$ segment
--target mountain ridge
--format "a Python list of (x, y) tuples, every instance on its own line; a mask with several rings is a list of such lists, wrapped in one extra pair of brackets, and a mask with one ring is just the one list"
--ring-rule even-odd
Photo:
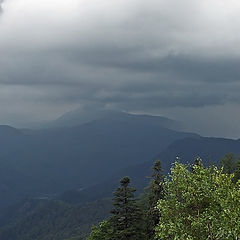
[[(4, 140), (0, 146), (0, 166), (3, 170), (7, 168), (14, 172), (18, 173), (22, 176), (26, 176), (28, 180), (18, 181), (19, 190), (15, 197), (19, 200), (18, 194), (29, 196), (35, 196), (58, 193), (75, 188), (84, 188), (104, 180), (119, 169), (128, 167), (128, 166), (147, 161), (177, 139), (188, 137), (200, 137), (196, 134), (181, 132), (162, 127), (162, 122), (156, 118), (140, 117), (136, 115), (128, 117), (117, 117), (115, 114), (114, 117), (104, 118), (85, 123), (77, 126), (51, 129), (35, 130), (20, 130), (21, 134), (14, 135), (7, 137), (2, 136)], [(14, 191), (9, 190), (9, 194), (5, 192), (6, 199), (0, 202), (0, 208), (5, 205), (14, 203)], [(9, 179), (2, 188), (0, 187), (0, 194), (11, 183)]]
[(150, 120), (153, 122), (155, 121), (161, 124), (161, 126), (172, 129), (177, 130), (182, 130), (183, 127), (181, 123), (175, 120), (170, 119), (166, 117), (143, 114), (135, 114), (122, 111), (113, 110), (109, 110), (99, 109), (92, 111), (85, 109), (78, 108), (69, 112), (66, 112), (56, 119), (46, 124), (45, 127), (49, 128), (70, 127), (76, 126), (96, 120), (107, 119), (137, 119), (141, 118), (143, 120)]

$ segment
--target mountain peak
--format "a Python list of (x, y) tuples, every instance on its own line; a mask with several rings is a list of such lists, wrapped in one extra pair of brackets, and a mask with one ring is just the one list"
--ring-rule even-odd
[(177, 130), (181, 129), (181, 123), (171, 119), (164, 117), (160, 116), (156, 116), (144, 114), (135, 114), (122, 111), (115, 110), (109, 109), (111, 110), (101, 109), (91, 109), (91, 110), (84, 108), (85, 109), (78, 108), (78, 109), (68, 112), (64, 114), (49, 124), (48, 123), (48, 127), (71, 127), (81, 125), (93, 121), (107, 119), (107, 120), (136, 121), (151, 121), (152, 123), (156, 123), (164, 127)]

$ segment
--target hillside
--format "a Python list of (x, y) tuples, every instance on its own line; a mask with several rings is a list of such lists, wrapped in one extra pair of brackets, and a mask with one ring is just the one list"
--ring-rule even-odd
[(113, 191), (117, 186), (119, 179), (126, 175), (130, 177), (134, 185), (139, 190), (137, 191), (142, 191), (144, 187), (146, 187), (149, 181), (149, 177), (151, 174), (151, 168), (153, 164), (156, 159), (160, 159), (162, 163), (164, 174), (168, 174), (169, 171), (172, 164), (178, 156), (180, 162), (185, 163), (192, 163), (197, 156), (203, 159), (204, 164), (208, 165), (213, 164), (219, 164), (220, 159), (224, 157), (228, 153), (233, 153), (238, 157), (240, 154), (240, 140), (235, 140), (220, 138), (211, 138), (201, 137), (199, 138), (187, 138), (178, 140), (171, 144), (165, 149), (160, 153), (156, 155), (152, 160), (142, 163), (130, 166), (119, 170), (106, 180), (90, 187), (82, 190), (74, 190), (68, 191), (61, 195), (60, 199), (67, 201), (71, 203), (77, 203), (87, 201), (91, 201), (105, 197), (110, 197)]
[(91, 229), (92, 224), (96, 224), (100, 221), (107, 217), (112, 206), (110, 200), (100, 200), (82, 205), (77, 205), (73, 206), (60, 201), (40, 200), (29, 199), (23, 202), (15, 208), (13, 212), (16, 214), (12, 216), (10, 224), (0, 227), (0, 239), (9, 240), (64, 240), (67, 238), (77, 236), (79, 240), (85, 239)]
[[(52, 129), (38, 130), (19, 130), (10, 128), (12, 132), (0, 130), (0, 138), (3, 142), (0, 146), (0, 166), (3, 173), (1, 176), (0, 193), (5, 197), (0, 199), (0, 208), (10, 205), (19, 200), (25, 196), (35, 196), (39, 197), (47, 195), (51, 195), (71, 189), (82, 189), (94, 185), (107, 179), (123, 168), (147, 161), (176, 140), (188, 137), (199, 137), (198, 135), (190, 133), (179, 132), (162, 127), (162, 122), (158, 118), (146, 117), (125, 117), (121, 117), (107, 118), (97, 120), (74, 127)], [(7, 172), (11, 172), (11, 178), (8, 178)]]
[(156, 159), (161, 159), (162, 165), (165, 174), (167, 174), (177, 155), (182, 163), (192, 162), (196, 156), (200, 156), (206, 165), (214, 163), (219, 164), (219, 161), (226, 153), (231, 152), (240, 156), (240, 140), (235, 140), (216, 138), (207, 138), (201, 137), (199, 138), (187, 138), (178, 140), (171, 144), (163, 151), (150, 161), (139, 164), (132, 165), (118, 170), (105, 180), (84, 189), (74, 189), (67, 191), (51, 200), (48, 198), (28, 199), (8, 209), (0, 219), (0, 239), (8, 240), (13, 239), (18, 240), (27, 239), (46, 240), (85, 239), (91, 228), (91, 224), (96, 224), (107, 217), (111, 208), (111, 201), (104, 199), (112, 197), (113, 192), (117, 187), (121, 178), (126, 175), (130, 177), (133, 186), (138, 190), (136, 195), (139, 195), (148, 184), (151, 173), (151, 168)]

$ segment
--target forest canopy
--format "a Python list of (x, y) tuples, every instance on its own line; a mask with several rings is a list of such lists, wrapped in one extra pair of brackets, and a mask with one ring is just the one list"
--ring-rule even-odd
[[(236, 240), (240, 238), (240, 197), (239, 164), (234, 163), (235, 167), (232, 168), (232, 172), (226, 171), (226, 165), (233, 161), (231, 155), (227, 155), (221, 162), (221, 166), (211, 166), (205, 167), (202, 162), (198, 157), (192, 165), (184, 164), (177, 162), (172, 166), (169, 176), (164, 177), (161, 173), (161, 166), (160, 161), (156, 162), (153, 168), (152, 180), (145, 192), (140, 199), (134, 199), (134, 189), (129, 187), (130, 178), (124, 190), (122, 183), (126, 178), (121, 179), (121, 185), (115, 193), (113, 216), (93, 228), (88, 240), (110, 239), (113, 240), (123, 239), (136, 240), (140, 239), (183, 240), (221, 240), (223, 239)], [(125, 221), (130, 220), (120, 228), (116, 221)], [(128, 204), (135, 202), (130, 206), (124, 205), (124, 202)], [(138, 218), (131, 217), (131, 212), (135, 217), (138, 213)], [(125, 196), (121, 195), (125, 192)], [(127, 209), (131, 209), (130, 213)], [(128, 195), (129, 191), (132, 194)]]

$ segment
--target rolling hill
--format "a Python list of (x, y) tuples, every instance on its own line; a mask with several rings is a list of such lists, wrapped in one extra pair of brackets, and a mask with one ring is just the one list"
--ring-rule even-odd
[(0, 192), (4, 197), (0, 199), (0, 207), (4, 207), (12, 204), (25, 196), (38, 196), (53, 195), (71, 189), (83, 189), (105, 180), (119, 171), (120, 169), (147, 161), (164, 149), (172, 143), (177, 140), (188, 137), (199, 138), (196, 134), (180, 132), (163, 127), (162, 119), (149, 116), (142, 116), (125, 114), (119, 113), (119, 115), (114, 113), (114, 117), (111, 115), (76, 126), (41, 130), (20, 130), (5, 126), (0, 127), (0, 166), (2, 173), (1, 177)]
[(162, 163), (163, 170), (165, 175), (168, 174), (170, 168), (178, 156), (179, 162), (186, 163), (192, 163), (196, 157), (200, 157), (205, 165), (214, 164), (219, 164), (220, 159), (224, 157), (228, 153), (232, 153), (240, 157), (240, 140), (236, 140), (220, 138), (198, 137), (200, 138), (186, 138), (178, 140), (171, 144), (153, 158), (150, 160), (143, 163), (133, 165), (119, 170), (106, 180), (82, 190), (73, 189), (60, 195), (59, 199), (72, 203), (79, 203), (103, 198), (111, 196), (114, 190), (118, 185), (119, 179), (125, 176), (129, 176), (132, 180), (133, 184), (140, 193), (149, 182), (149, 179), (151, 175), (151, 169), (155, 160), (160, 159)]
[(0, 239), (9, 240), (65, 240), (69, 238), (79, 240), (84, 240), (91, 230), (92, 224), (96, 224), (109, 216), (109, 212), (112, 207), (111, 205), (111, 201), (107, 199), (100, 200), (82, 205), (71, 205), (64, 202), (51, 200), (46, 200), (28, 199), (15, 206), (12, 210), (12, 215), (5, 216), (9, 218), (9, 223), (5, 226), (2, 221), (0, 228)]

